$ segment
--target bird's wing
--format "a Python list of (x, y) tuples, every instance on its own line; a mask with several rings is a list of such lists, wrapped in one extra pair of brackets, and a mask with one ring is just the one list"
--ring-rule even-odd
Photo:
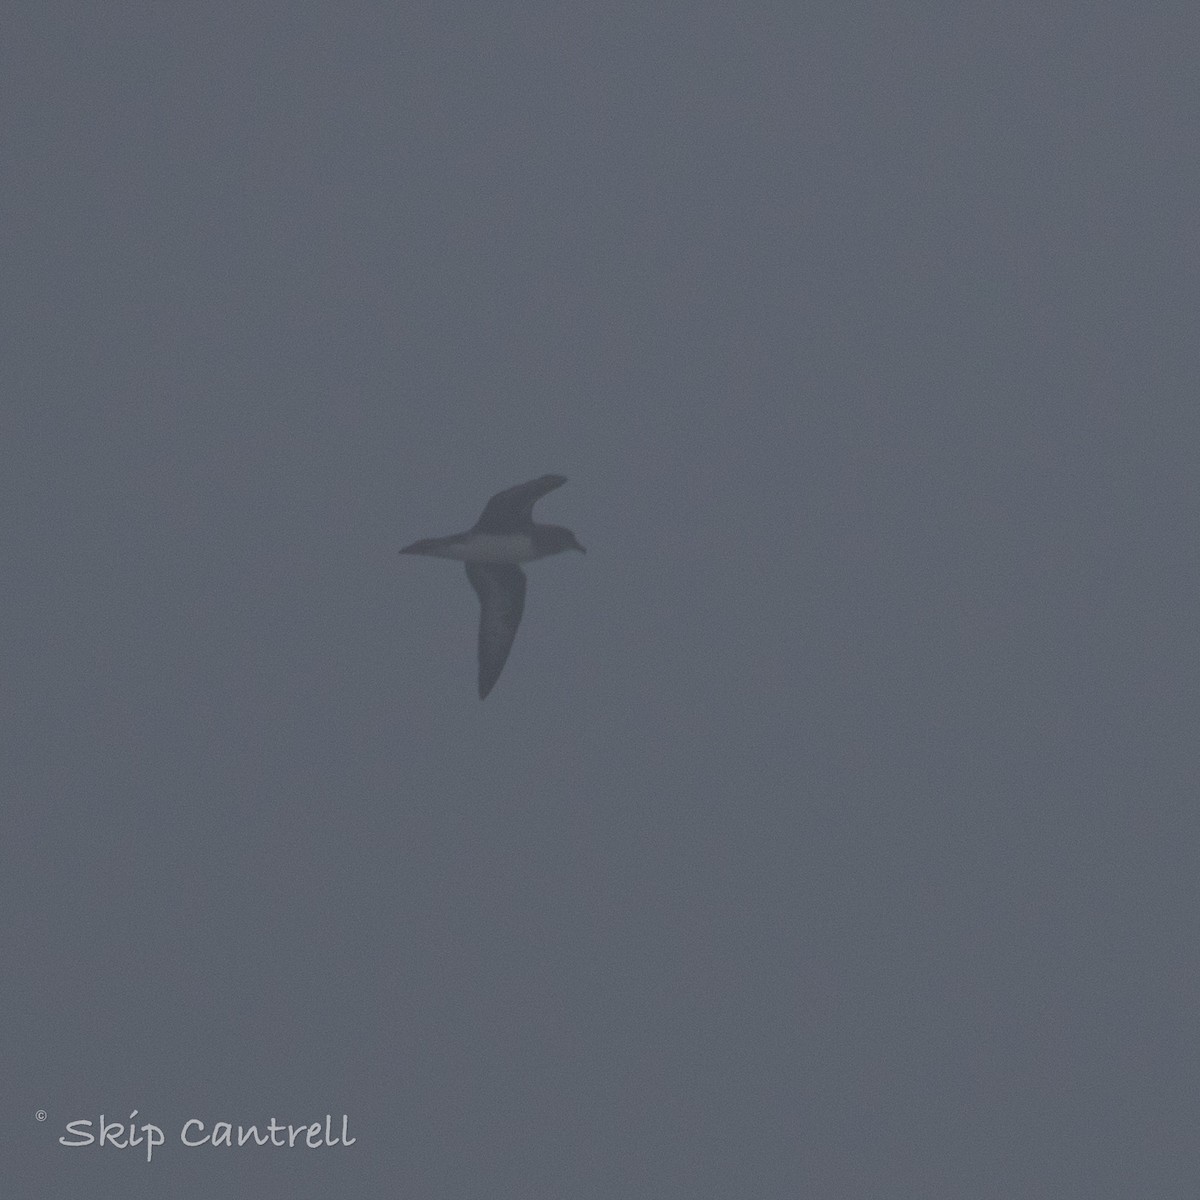
[(532, 508), (538, 499), (566, 482), (566, 476), (548, 474), (533, 480), (507, 489), (496, 494), (490, 499), (474, 527), (474, 531), (488, 533), (503, 533), (515, 531), (528, 524), (532, 519)]
[(485, 698), (496, 682), (507, 659), (523, 614), (526, 586), (526, 577), (520, 567), (514, 564), (490, 564), (466, 563), (466, 574), (480, 601), (481, 609), (478, 639), (478, 684), (480, 699)]

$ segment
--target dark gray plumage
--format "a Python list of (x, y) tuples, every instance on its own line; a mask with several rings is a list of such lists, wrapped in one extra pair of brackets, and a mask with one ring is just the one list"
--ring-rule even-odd
[(466, 567), (466, 574), (479, 599), (481, 607), (478, 637), (478, 687), (480, 699), (485, 698), (497, 681), (509, 654), (523, 615), (527, 578), (519, 565), (466, 563)]
[(518, 563), (545, 557), (571, 548), (586, 553), (571, 531), (560, 526), (534, 524), (531, 511), (537, 499), (566, 482), (565, 476), (550, 474), (495, 494), (487, 504), (475, 525), (465, 533), (419, 540), (402, 549), (401, 553), (451, 558), (466, 562), (466, 574), (481, 603), (478, 643), (478, 684), (480, 699), (485, 698), (495, 684), (509, 655), (524, 609), (526, 578)]

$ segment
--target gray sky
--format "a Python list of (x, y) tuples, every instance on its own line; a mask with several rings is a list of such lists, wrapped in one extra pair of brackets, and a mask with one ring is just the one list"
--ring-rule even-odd
[[(3, 677), (5, 1195), (38, 1197), (788, 1198), (1194, 1198), (1200, 1189), (1197, 947), (1198, 615), (1195, 44), (1184, 7), (914, 4), (800, 8), (437, 5), (29, 5), (5, 23)], [(590, 552), (533, 564), (524, 623), (503, 677), (484, 705), (474, 692), (476, 601), (459, 565), (396, 556), (407, 541), (467, 527), (494, 491), (548, 471), (570, 476), (538, 516), (571, 527)], [(303, 1122), (348, 1114), (352, 1148), (186, 1149), (183, 1121)], [(157, 1153), (59, 1146), (67, 1122), (137, 1111), (167, 1134)]]

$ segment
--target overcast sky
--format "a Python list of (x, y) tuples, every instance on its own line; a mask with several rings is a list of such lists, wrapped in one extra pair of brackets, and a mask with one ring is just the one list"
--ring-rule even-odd
[[(3, 794), (4, 1195), (38, 1197), (487, 1200), (1193, 1198), (1200, 1193), (1197, 736), (1200, 615), (1196, 32), (1185, 4), (459, 5), (41, 4), (8, 15), (3, 42)], [(459, 564), (397, 556), (413, 539), (465, 529), (497, 490), (551, 471), (570, 478), (537, 509), (589, 548), (531, 565), (525, 619), (500, 682), (482, 705), (475, 691), (476, 600)], [(350, 1148), (184, 1148), (183, 1121), (305, 1122), (348, 1117)], [(156, 1152), (59, 1145), (68, 1121), (129, 1118), (166, 1131)]]

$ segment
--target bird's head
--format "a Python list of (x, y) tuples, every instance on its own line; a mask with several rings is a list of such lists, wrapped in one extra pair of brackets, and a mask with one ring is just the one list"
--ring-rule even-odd
[(573, 549), (586, 554), (586, 550), (577, 540), (573, 532), (562, 526), (544, 526), (538, 528), (538, 538), (540, 546), (545, 554), (552, 554)]

